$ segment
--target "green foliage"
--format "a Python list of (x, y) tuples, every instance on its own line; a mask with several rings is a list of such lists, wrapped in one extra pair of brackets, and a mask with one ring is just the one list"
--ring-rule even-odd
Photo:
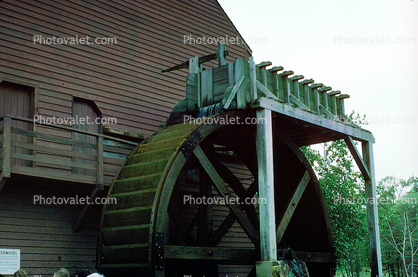
[[(333, 230), (338, 265), (345, 276), (358, 276), (360, 266), (368, 266), (370, 262), (368, 240), (368, 229), (366, 215), (366, 201), (371, 201), (364, 198), (364, 180), (356, 166), (347, 146), (343, 140), (322, 144), (320, 151), (310, 146), (301, 149), (316, 172), (322, 187), (328, 209)], [(384, 268), (391, 276), (412, 276), (413, 269), (418, 267), (418, 178), (413, 176), (406, 180), (399, 179), (389, 175), (380, 181), (377, 188), (382, 257)], [(365, 118), (353, 112), (349, 117), (355, 124), (362, 125), (366, 122)]]
[(417, 250), (418, 248), (418, 194), (417, 190), (418, 182), (418, 178), (413, 176), (406, 180), (399, 179), (389, 175), (380, 181), (378, 186), (379, 204), (380, 226), (382, 257), (383, 267), (394, 276), (412, 276), (414, 270), (417, 266), (418, 254)]
[(360, 261), (365, 259), (367, 252), (367, 237), (363, 236), (367, 233), (366, 218), (366, 213), (364, 204), (363, 189), (363, 179), (360, 172), (355, 169), (354, 162), (344, 141), (341, 140), (323, 144), (323, 154), (321, 155), (320, 151), (309, 148), (303, 148), (304, 152), (316, 171), (323, 190), (327, 206), (329, 210), (330, 220), (333, 226), (333, 231), (336, 249), (338, 266), (350, 277), (352, 272), (358, 272), (360, 269)]

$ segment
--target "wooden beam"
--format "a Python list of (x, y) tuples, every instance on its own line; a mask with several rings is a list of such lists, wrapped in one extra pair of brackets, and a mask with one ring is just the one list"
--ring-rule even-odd
[(223, 108), (226, 109), (228, 109), (241, 85), (245, 78), (244, 74), (240, 79), (237, 84), (235, 84)]
[(91, 194), (90, 193), (89, 203), (85, 203), (85, 204), (79, 214), (75, 222), (74, 231), (75, 232), (76, 232), (80, 231), (84, 223), (85, 223), (86, 217), (91, 209), (95, 203), (94, 204), (95, 199), (97, 196), (98, 192), (103, 190), (104, 186), (102, 185), (96, 185)]
[(251, 55), (251, 57), (249, 57), (249, 65), (250, 81), (250, 85), (251, 101), (252, 101), (258, 98), (256, 82), (257, 82), (256, 76), (256, 72), (254, 59)]
[(293, 95), (290, 96), (291, 103), (292, 103), (298, 106), (298, 107), (307, 111), (311, 111), (310, 110), (306, 105)]
[(226, 183), (224, 181), (220, 176), (208, 158), (199, 145), (193, 151), (195, 155), (198, 159), (202, 166), (205, 170), (212, 180), (216, 189), (221, 196), (225, 199), (226, 204), (230, 210), (234, 213), (238, 221), (243, 229), (255, 245), (258, 245), (259, 240), (259, 236), (256, 229), (251, 222), (242, 209), (238, 204), (232, 202), (230, 197), (231, 193), (227, 187)]
[(283, 66), (277, 66), (273, 67), (267, 70), (270, 71), (272, 73), (276, 73), (280, 71), (283, 71), (284, 70)]
[(203, 107), (213, 104), (214, 104), (213, 91), (213, 71), (212, 69), (208, 69), (206, 70), (205, 70), (200, 73), (201, 77), (201, 86), (200, 90), (201, 92), (201, 101), (200, 106)]
[(369, 170), (363, 159), (360, 154), (357, 148), (353, 139), (349, 136), (348, 136), (344, 138), (345, 142), (347, 145), (363, 176), (365, 180), (366, 181), (372, 180), (371, 179), (371, 175)]
[(164, 245), (164, 258), (170, 259), (193, 260), (198, 260), (215, 261), (218, 263), (232, 264), (251, 265), (255, 263), (257, 256), (255, 249), (249, 248), (231, 248), (209, 247), (201, 247), (169, 245)]
[[(208, 239), (205, 245), (210, 246), (216, 246), (232, 226), (236, 220), (235, 216), (231, 211), (228, 215), (217, 229), (212, 237)], [(252, 198), (256, 192), (257, 180), (255, 180), (250, 186), (243, 194), (243, 196), (241, 196), (243, 199), (248, 198)], [(249, 214), (249, 217), (251, 221), (251, 213), (250, 213), (246, 210), (247, 214)], [(258, 221), (258, 216), (257, 219)]]
[(367, 218), (369, 234), (369, 243), (371, 262), (371, 276), (383, 276), (382, 271), (382, 266), (381, 249), (380, 242), (379, 223), (377, 203), (376, 181), (375, 176), (374, 162), (373, 151), (373, 147), (371, 142), (362, 142), (362, 147), (363, 159), (366, 166), (370, 174), (370, 180), (365, 180), (365, 193), (367, 214)]
[(288, 205), (286, 210), (281, 220), (277, 229), (276, 236), (277, 244), (279, 244), (284, 235), (285, 232), (290, 221), (305, 190), (311, 178), (309, 173), (310, 172), (306, 171), (298, 185), (293, 195), (291, 200)]
[(3, 177), (8, 178), (10, 178), (11, 174), (11, 118), (7, 116), (4, 116), (3, 121), (4, 119), (3, 128), (3, 148), (2, 167), (2, 171)]
[(258, 81), (256, 82), (257, 88), (259, 88), (267, 98), (270, 98), (281, 101), (280, 99), (271, 92), (262, 84)]
[(269, 61), (266, 61), (262, 62), (256, 65), (256, 66), (260, 68), (264, 68), (268, 66), (270, 66), (273, 64)]
[(316, 115), (298, 108), (292, 107), (271, 99), (268, 99), (263, 97), (252, 103), (251, 106), (253, 108), (266, 108), (283, 115), (292, 118), (300, 120), (313, 125), (327, 129), (327, 131), (334, 133), (338, 133), (344, 135), (348, 135), (358, 140), (363, 141), (368, 141), (375, 142), (373, 135), (369, 131), (356, 127), (337, 122), (331, 119), (327, 119), (322, 116)]
[(5, 184), (9, 178), (8, 178), (4, 176), (4, 172), (1, 172), (0, 175), (0, 193), (3, 188)]
[(259, 206), (260, 228), (260, 241), (261, 261), (273, 261), (277, 260), (276, 227), (274, 194), (274, 158), (272, 122), (272, 111), (267, 109), (261, 109), (256, 111), (257, 122), (256, 141), (256, 145), (258, 168)]
[(223, 66), (227, 64), (226, 55), (226, 48), (225, 44), (219, 43), (218, 46), (218, 67)]
[[(235, 83), (238, 83), (241, 78), (245, 75), (245, 69), (244, 60), (240, 59), (239, 59), (235, 61), (234, 66), (234, 77)], [(244, 88), (241, 85), (237, 92), (237, 108), (240, 109), (245, 109), (247, 108), (246, 97), (246, 92)]]
[(330, 118), (334, 119), (335, 117), (334, 115), (321, 104), (319, 104), (319, 106), (320, 112), (329, 118)]
[(178, 220), (181, 218), (176, 214), (172, 214), (172, 211), (168, 211), (169, 216), (169, 220), (173, 223), (176, 230), (183, 241), (188, 245), (197, 245), (197, 242), (189, 230), (188, 226), (181, 220)]
[(103, 146), (103, 137), (97, 137), (97, 167), (96, 171), (97, 175), (97, 184), (100, 185), (104, 184), (104, 165), (103, 158), (104, 153)]

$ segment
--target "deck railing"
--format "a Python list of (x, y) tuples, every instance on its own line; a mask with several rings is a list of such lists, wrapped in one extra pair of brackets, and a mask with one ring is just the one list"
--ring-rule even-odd
[(9, 177), (13, 174), (25, 175), (44, 178), (90, 184), (107, 185), (111, 183), (119, 168), (126, 158), (135, 147), (137, 143), (102, 134), (82, 130), (71, 127), (35, 122), (31, 119), (5, 115), (0, 118), (0, 157), (1, 161), (0, 172), (0, 177)]

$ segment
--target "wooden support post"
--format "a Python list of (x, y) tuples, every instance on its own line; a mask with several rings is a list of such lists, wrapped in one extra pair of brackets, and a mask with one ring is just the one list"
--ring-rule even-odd
[(367, 213), (367, 217), (369, 233), (369, 242), (371, 261), (371, 276), (383, 276), (382, 271), (382, 263), (381, 254), (378, 211), (377, 205), (376, 184), (374, 164), (373, 150), (373, 146), (371, 142), (367, 141), (362, 143), (362, 151), (364, 164), (368, 167), (368, 170), (370, 174), (370, 180), (365, 180), (365, 193)]
[(226, 48), (225, 44), (220, 44), (222, 43), (218, 44), (218, 67), (223, 66), (227, 64), (226, 55), (225, 57)]
[(197, 57), (193, 57), (189, 59), (189, 74), (197, 74), (197, 103), (198, 107), (201, 107), (202, 100), (201, 97), (200, 80), (199, 71), (199, 58)]
[(290, 70), (291, 71), (286, 71), (278, 75), (281, 76), (283, 78), (284, 96), (284, 102), (286, 103), (290, 103), (290, 94), (291, 94), (290, 90), (290, 86), (289, 75), (295, 74), (294, 73), (294, 72)]
[(320, 101), (318, 88), (322, 87), (324, 85), (319, 83), (320, 84), (313, 84), (309, 87), (312, 89), (314, 102), (314, 107), (310, 107), (315, 113), (319, 115), (320, 113)]
[(298, 80), (300, 80), (304, 78), (305, 77), (301, 75), (298, 75), (294, 76), (288, 79), (293, 82), (294, 92), (294, 96), (298, 99), (300, 99), (300, 93), (299, 84)]
[(201, 106), (204, 107), (209, 105), (214, 104), (213, 89), (213, 71), (212, 69), (209, 69), (202, 71), (200, 75), (201, 77), (201, 86), (200, 90), (201, 100)]
[(314, 82), (314, 80), (310, 79), (308, 80), (304, 80), (300, 83), (303, 85), (304, 89), (304, 96), (305, 100), (304, 104), (310, 109), (311, 109), (310, 104), (310, 95), (309, 90), (310, 92), (309, 84), (315, 83)]
[(7, 116), (4, 116), (3, 133), (3, 151), (2, 166), (2, 174), (4, 178), (10, 178), (11, 174), (11, 118)]
[(253, 99), (250, 99), (251, 101), (257, 99), (258, 97), (256, 83), (257, 81), (256, 76), (256, 72), (254, 59), (251, 55), (251, 57), (249, 57), (249, 64), (250, 82), (250, 88), (251, 98)]
[(257, 123), (256, 145), (258, 168), (259, 200), (260, 234), (260, 239), (261, 261), (273, 261), (277, 260), (276, 228), (275, 217), (274, 190), (274, 179), (273, 156), (273, 142), (272, 119), (272, 111), (267, 109), (256, 110)]
[[(239, 82), (239, 81), (244, 74), (245, 72), (244, 60), (240, 59), (239, 59), (235, 61), (234, 76), (235, 80), (234, 78), (235, 83)], [(245, 88), (242, 86), (238, 89), (237, 94), (237, 108), (240, 109), (246, 109), (247, 105), (246, 100), (246, 93)]]
[(333, 116), (337, 116), (338, 115), (337, 110), (337, 100), (336, 96), (342, 92), (338, 91), (332, 91), (328, 93), (331, 98), (331, 112), (335, 115)]
[(279, 98), (279, 91), (278, 78), (280, 78), (277, 73), (278, 71), (282, 71), (284, 68), (281, 66), (277, 66), (268, 70), (272, 76), (272, 84), (273, 88), (272, 90), (273, 94)]
[(101, 185), (104, 184), (104, 169), (103, 156), (104, 152), (103, 147), (103, 137), (101, 136), (97, 136), (97, 150), (96, 148), (97, 154), (97, 184)]

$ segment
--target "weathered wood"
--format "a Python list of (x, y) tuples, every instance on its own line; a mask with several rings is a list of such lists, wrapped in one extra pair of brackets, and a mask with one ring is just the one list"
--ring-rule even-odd
[(310, 172), (306, 171), (298, 185), (293, 195), (291, 200), (288, 205), (284, 214), (277, 228), (276, 235), (277, 244), (279, 244), (281, 241), (283, 237), (289, 223), (306, 188), (311, 178), (309, 173)]
[(319, 108), (320, 112), (329, 118), (335, 118), (334, 115), (321, 104), (320, 103)]
[(97, 178), (97, 184), (102, 185), (104, 182), (104, 171), (103, 152), (104, 154), (103, 147), (103, 139), (102, 137), (98, 137), (97, 140), (97, 148), (96, 152), (97, 158), (96, 170)]
[(257, 257), (255, 249), (247, 248), (230, 248), (208, 247), (174, 246), (176, 245), (164, 245), (164, 258), (170, 259), (193, 260), (201, 260), (216, 261), (217, 263), (248, 265), (254, 264)]
[(309, 109), (311, 108), (310, 101), (310, 92), (311, 90), (309, 86), (310, 84), (314, 83), (314, 80), (312, 79), (308, 79), (300, 82), (303, 86), (304, 90), (304, 103)]
[(371, 276), (383, 276), (382, 271), (382, 267), (381, 248), (380, 244), (379, 221), (377, 203), (377, 196), (374, 163), (373, 149), (372, 142), (364, 141), (362, 144), (363, 161), (368, 170), (370, 174), (370, 179), (365, 181), (365, 194), (367, 214), (367, 218), (369, 234), (369, 244), (371, 261)]
[(281, 66), (276, 66), (271, 68), (267, 71), (270, 71), (272, 73), (276, 73), (285, 69)]
[(268, 98), (276, 99), (277, 100), (281, 101), (280, 99), (271, 92), (262, 84), (258, 81), (256, 82), (257, 88), (259, 88), (261, 92), (263, 92), (264, 95)]
[(363, 129), (336, 122), (333, 120), (318, 120), (317, 115), (304, 111), (301, 109), (295, 108), (288, 105), (285, 105), (276, 101), (262, 97), (256, 102), (252, 103), (251, 107), (256, 108), (265, 108), (270, 109), (275, 112), (297, 119), (305, 121), (308, 124), (312, 124), (315, 126), (322, 127), (330, 132), (339, 133), (343, 135), (348, 135), (358, 140), (363, 141), (369, 141), (374, 142), (375, 140), (373, 136), (370, 132)]
[[(245, 64), (244, 60), (240, 59), (235, 61), (235, 65), (234, 72), (235, 83), (238, 83), (241, 78), (245, 73), (244, 62)], [(237, 108), (240, 109), (244, 109), (247, 107), (246, 98), (246, 93), (245, 88), (241, 86), (238, 90), (237, 93)]]
[(195, 148), (194, 153), (205, 170), (212, 180), (216, 189), (225, 200), (228, 207), (235, 215), (237, 219), (241, 226), (256, 246), (259, 240), (259, 236), (255, 228), (250, 221), (240, 206), (234, 203), (231, 203), (227, 200), (231, 194), (223, 180), (219, 175), (214, 167), (208, 158), (199, 145)]
[(92, 165), (76, 162), (61, 160), (53, 158), (47, 158), (39, 156), (33, 156), (25, 154), (15, 153), (11, 153), (11, 158), (14, 158), (22, 160), (29, 161), (41, 162), (50, 164), (54, 165), (58, 165), (72, 167), (84, 169), (89, 170), (96, 170), (96, 166)]
[(5, 177), (5, 173), (3, 172), (1, 172), (0, 175), (0, 193), (3, 188), (5, 184), (9, 178), (7, 177)]
[(64, 150), (47, 146), (33, 144), (16, 141), (12, 140), (14, 141), (11, 141), (11, 146), (18, 147), (24, 149), (37, 151), (38, 155), (40, 153), (44, 153), (51, 154), (63, 157), (70, 157), (79, 158), (87, 160), (91, 160), (93, 161), (97, 159), (95, 155), (80, 153), (68, 150)]
[(337, 111), (338, 115), (344, 116), (345, 114), (345, 110), (344, 99), (350, 98), (348, 97), (350, 96), (345, 94), (341, 94), (336, 96), (337, 102)]
[(262, 62), (256, 65), (256, 66), (260, 68), (264, 68), (268, 66), (270, 66), (273, 64), (269, 61), (266, 61)]
[(245, 78), (245, 76), (242, 76), (235, 86), (233, 88), (223, 108), (226, 109), (228, 109), (235, 97), (240, 88), (241, 85)]
[(332, 112), (334, 116), (337, 116), (338, 115), (337, 106), (337, 100), (336, 96), (342, 92), (339, 91), (332, 91), (328, 94), (331, 96), (331, 112)]
[(53, 135), (49, 135), (35, 132), (27, 130), (15, 128), (16, 127), (12, 127), (11, 130), (12, 133), (17, 134), (29, 136), (40, 139), (43, 139), (59, 143), (66, 144), (83, 147), (90, 148), (96, 148), (96, 144), (81, 141), (77, 141), (70, 139), (59, 137)]
[(277, 259), (276, 228), (275, 218), (274, 189), (274, 176), (273, 155), (274, 151), (273, 146), (272, 115), (272, 111), (267, 109), (256, 110), (257, 122), (261, 122), (257, 124), (256, 141), (256, 145), (258, 168), (259, 199), (264, 200), (259, 202), (260, 228), (260, 241), (261, 261), (273, 261)]
[(251, 97), (250, 101), (257, 99), (258, 97), (256, 82), (257, 82), (256, 73), (256, 71), (254, 59), (252, 56), (249, 59), (249, 65), (250, 83), (250, 89)]
[(306, 105), (293, 95), (291, 95), (290, 99), (291, 103), (295, 104), (297, 106), (302, 109), (307, 110), (305, 111), (310, 111), (310, 110)]
[(202, 107), (214, 104), (213, 91), (213, 86), (212, 88), (213, 82), (212, 73), (212, 69), (208, 69), (201, 72), (201, 101), (200, 106)]
[(2, 172), (5, 178), (9, 178), (11, 174), (11, 132), (12, 134), (11, 128), (12, 130), (11, 123), (11, 118), (6, 116), (4, 116), (3, 121), (3, 147), (2, 168)]
[(267, 86), (268, 82), (267, 75), (267, 71), (265, 67), (261, 67), (263, 68), (260, 68), (261, 78), (261, 82), (263, 85), (264, 86), (267, 88), (268, 84)]
[(348, 135), (345, 139), (344, 137), (345, 142), (349, 149), (351, 153), (365, 180), (366, 181), (372, 180), (371, 179), (371, 175), (369, 171), (368, 167), (365, 163), (365, 162), (361, 156), (360, 153), (357, 148), (353, 139), (349, 136)]
[(96, 176), (90, 176), (67, 173), (60, 170), (56, 170), (48, 168), (34, 168), (22, 166), (15, 165), (11, 167), (11, 173), (36, 177), (47, 178), (47, 179), (67, 181), (83, 183), (92, 184), (96, 183)]
[(89, 200), (92, 202), (88, 203), (85, 203), (77, 218), (75, 222), (74, 228), (74, 232), (76, 232), (80, 231), (83, 226), (84, 222), (85, 224), (86, 217), (93, 206), (92, 203), (96, 198), (99, 191), (103, 190), (103, 185), (99, 184), (97, 185), (96, 185), (91, 194)]
[(225, 44), (218, 43), (218, 67), (223, 66), (227, 64), (226, 53), (226, 48)]

